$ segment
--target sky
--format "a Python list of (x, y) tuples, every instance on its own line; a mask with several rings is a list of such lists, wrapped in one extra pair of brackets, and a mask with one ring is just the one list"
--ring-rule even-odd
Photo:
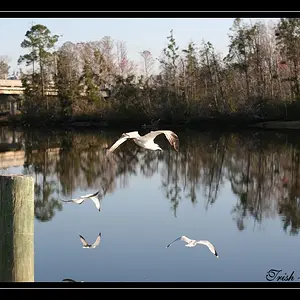
[[(68, 40), (74, 43), (100, 40), (105, 36), (110, 36), (115, 40), (121, 40), (126, 42), (127, 46), (128, 56), (137, 63), (141, 62), (141, 57), (139, 53), (144, 50), (149, 50), (152, 54), (154, 58), (159, 58), (163, 49), (167, 44), (167, 37), (172, 29), (178, 45), (183, 50), (191, 40), (198, 45), (203, 41), (210, 41), (218, 52), (226, 53), (228, 49), (229, 40), (228, 36), (229, 30), (233, 23), (234, 18), (131, 18), (38, 18), (0, 18), (0, 34), (3, 40), (0, 47), (0, 56), (4, 55), (9, 57), (11, 67), (10, 72), (17, 71), (20, 67), (17, 63), (19, 56), (27, 52), (19, 46), (24, 39), (26, 31), (34, 24), (41, 24), (47, 26), (52, 34), (62, 35), (57, 44), (58, 47)], [(275, 21), (279, 19), (269, 19), (265, 21)], [(245, 18), (245, 21), (250, 20)]]

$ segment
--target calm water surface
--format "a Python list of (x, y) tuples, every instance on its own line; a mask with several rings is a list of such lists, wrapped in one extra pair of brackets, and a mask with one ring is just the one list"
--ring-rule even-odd
[[(299, 250), (300, 206), (300, 141), (297, 133), (260, 132), (228, 133), (179, 131), (180, 151), (176, 153), (162, 135), (155, 140), (167, 151), (161, 152), (144, 151), (132, 142), (124, 143), (109, 161), (104, 155), (104, 147), (113, 143), (123, 132), (103, 132), (99, 130), (80, 132), (72, 131), (50, 132), (29, 130), (25, 131), (0, 128), (0, 174), (12, 173), (33, 174), (35, 181), (35, 256), (35, 281), (62, 281), (63, 277), (86, 282), (125, 281), (187, 281), (191, 282), (216, 281), (266, 281), (266, 273), (271, 269), (278, 269), (289, 275), (294, 270), (300, 277)], [(195, 239), (208, 239), (214, 244), (219, 254), (219, 260), (204, 245), (188, 249), (181, 240), (166, 248), (167, 243), (182, 235)], [(105, 194), (101, 202), (101, 212), (97, 211), (91, 200), (80, 205), (59, 201), (80, 196), (98, 190)], [(94, 249), (83, 249), (78, 234), (83, 235), (89, 243), (93, 243), (100, 231), (102, 235), (100, 246)]]

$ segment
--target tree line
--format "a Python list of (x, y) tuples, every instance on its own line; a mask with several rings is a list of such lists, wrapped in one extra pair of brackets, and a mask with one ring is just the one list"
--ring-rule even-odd
[[(64, 121), (88, 119), (101, 120), (112, 122), (140, 121), (145, 122), (157, 119), (167, 122), (173, 122), (186, 124), (209, 118), (241, 119), (245, 120), (278, 119), (296, 119), (299, 109), (300, 89), (299, 73), (300, 61), (300, 18), (282, 18), (276, 23), (260, 21), (248, 22), (236, 17), (229, 33), (229, 51), (225, 54), (218, 53), (210, 41), (203, 41), (199, 46), (190, 41), (185, 49), (180, 49), (176, 42), (175, 33), (171, 30), (162, 55), (158, 58), (159, 72), (153, 72), (156, 60), (148, 50), (141, 51), (143, 62), (143, 74), (138, 74), (135, 62), (129, 59), (125, 42), (115, 40), (106, 36), (98, 41), (76, 43), (66, 42), (60, 47), (55, 49), (60, 36), (54, 34), (45, 26), (40, 24), (34, 25), (27, 31), (21, 44), (22, 48), (28, 49), (28, 53), (19, 57), (19, 64), (25, 63), (29, 71), (22, 73), (22, 82), (25, 89), (21, 115), (28, 120), (41, 120)], [(58, 92), (56, 96), (48, 95), (52, 88)], [(108, 92), (109, 98), (104, 97), (103, 91)]]

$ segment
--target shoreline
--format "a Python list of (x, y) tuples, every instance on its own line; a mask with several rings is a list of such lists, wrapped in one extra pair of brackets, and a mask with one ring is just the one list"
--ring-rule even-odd
[(217, 130), (221, 129), (248, 130), (258, 129), (263, 130), (300, 130), (300, 121), (292, 120), (262, 120), (235, 118), (204, 118), (187, 122), (168, 122), (160, 121), (157, 125), (145, 124), (138, 120), (90, 120), (92, 121), (84, 120), (63, 121), (51, 122), (25, 122), (19, 118), (5, 117), (0, 117), (0, 127), (9, 126), (13, 127), (36, 128), (53, 128), (64, 129), (68, 128), (75, 129), (89, 129), (94, 128), (107, 129), (136, 128), (140, 130), (156, 130), (164, 128), (183, 129), (203, 129), (205, 130), (210, 129)]

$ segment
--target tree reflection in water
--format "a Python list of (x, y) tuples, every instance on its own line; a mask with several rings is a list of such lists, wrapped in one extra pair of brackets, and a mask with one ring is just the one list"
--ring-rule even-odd
[[(207, 209), (218, 201), (218, 195), (226, 182), (230, 183), (232, 194), (236, 196), (236, 203), (232, 209), (231, 215), (239, 230), (245, 230), (249, 218), (260, 224), (266, 218), (273, 218), (280, 215), (284, 230), (289, 234), (298, 234), (300, 227), (300, 151), (299, 142), (296, 133), (281, 134), (274, 132), (222, 133), (196, 132), (178, 132), (180, 140), (180, 149), (178, 153), (170, 149), (163, 138), (158, 137), (158, 142), (166, 150), (162, 152), (147, 151), (138, 147), (133, 143), (126, 143), (111, 156), (105, 156), (104, 147), (111, 144), (120, 136), (120, 132), (116, 133), (88, 131), (82, 132), (65, 131), (47, 132), (28, 130), (18, 134), (18, 140), (24, 142), (25, 154), (24, 173), (35, 173), (35, 217), (41, 221), (50, 221), (58, 211), (63, 209), (58, 196), (70, 197), (74, 189), (91, 190), (101, 189), (104, 194), (114, 192), (118, 187), (127, 187), (130, 177), (142, 175), (150, 179), (156, 174), (161, 175), (161, 191), (168, 201), (175, 217), (177, 209), (182, 201), (191, 201), (195, 205), (200, 198), (204, 199), (203, 208)], [(7, 130), (5, 136), (13, 135), (13, 130)]]

